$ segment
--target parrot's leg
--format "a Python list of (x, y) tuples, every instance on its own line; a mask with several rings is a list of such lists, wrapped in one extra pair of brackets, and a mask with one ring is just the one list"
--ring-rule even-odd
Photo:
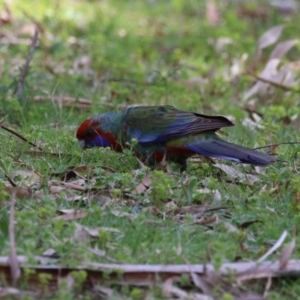
[(187, 158), (185, 156), (182, 156), (178, 157), (172, 160), (174, 162), (180, 165), (180, 172), (186, 171), (187, 167)]

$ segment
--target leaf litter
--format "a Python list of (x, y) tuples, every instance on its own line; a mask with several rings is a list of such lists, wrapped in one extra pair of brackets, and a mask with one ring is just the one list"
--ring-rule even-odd
[[(88, 275), (84, 281), (92, 290), (91, 282), (97, 282), (101, 279), (102, 284), (114, 280), (118, 275), (120, 280), (114, 284), (140, 286), (154, 286), (160, 282), (164, 282), (163, 289), (166, 294), (186, 295), (198, 297), (203, 293), (207, 298), (216, 294), (215, 286), (219, 285), (221, 294), (225, 292), (237, 297), (253, 299), (254, 294), (257, 299), (262, 299), (257, 294), (244, 292), (240, 282), (244, 283), (250, 280), (259, 280), (263, 278), (287, 277), (293, 272), (299, 272), (300, 264), (299, 260), (291, 260), (287, 259), (292, 251), (294, 241), (283, 250), (283, 254), (281, 259), (276, 261), (250, 262), (224, 263), (217, 271), (212, 264), (200, 265), (194, 265), (190, 264), (182, 265), (141, 265), (119, 264), (107, 264), (91, 262), (87, 262), (83, 265), (75, 267), (64, 267), (60, 265), (55, 265), (55, 260), (49, 257), (48, 259), (36, 256), (32, 259), (35, 263), (42, 262), (45, 264), (36, 264), (32, 263), (28, 264), (28, 258), (24, 256), (18, 256), (17, 259), (22, 269), (35, 269), (28, 278), (28, 284), (34, 286), (40, 273), (49, 274), (51, 279), (48, 283), (49, 290), (55, 290), (58, 286), (58, 282), (76, 270), (84, 270)], [(9, 273), (7, 257), (0, 257), (0, 271), (9, 283)], [(173, 284), (183, 275), (187, 276), (187, 281), (185, 285), (182, 281), (179, 288)], [(192, 283), (198, 290), (195, 294), (185, 291)], [(203, 299), (201, 298), (192, 298), (195, 299)], [(282, 262), (284, 262), (284, 268)]]

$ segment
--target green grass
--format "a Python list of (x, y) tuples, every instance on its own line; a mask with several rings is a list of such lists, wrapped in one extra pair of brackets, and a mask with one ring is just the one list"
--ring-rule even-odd
[[(255, 110), (262, 114), (264, 129), (254, 130), (243, 126), (242, 121), (249, 116), (245, 108), (251, 104), (242, 102), (243, 94), (251, 87), (252, 79), (243, 71), (236, 79), (230, 73), (231, 64), (245, 55), (249, 56), (243, 67), (247, 71), (255, 52), (258, 38), (271, 27), (280, 24), (287, 25), (280, 40), (298, 38), (297, 16), (285, 19), (274, 9), (269, 9), (266, 17), (254, 21), (246, 17), (242, 19), (237, 16), (237, 8), (244, 5), (220, 7), (221, 23), (213, 28), (206, 19), (204, 1), (73, 1), (39, 1), (35, 4), (33, 16), (32, 0), (14, 1), (10, 5), (14, 19), (2, 28), (21, 39), (30, 38), (21, 32), (33, 17), (43, 29), (20, 100), (13, 98), (21, 68), (28, 53), (28, 44), (0, 44), (1, 61), (0, 112), (4, 123), (44, 149), (45, 154), (33, 154), (31, 146), (2, 130), (0, 145), (0, 186), (4, 187), (5, 173), (20, 186), (29, 186), (21, 176), (14, 177), (16, 170), (36, 170), (42, 177), (29, 187), (41, 195), (36, 199), (18, 199), (16, 206), (16, 242), (18, 254), (33, 257), (52, 247), (60, 256), (59, 263), (68, 266), (75, 266), (86, 261), (109, 262), (105, 259), (91, 253), (87, 248), (97, 246), (119, 263), (158, 264), (213, 263), (217, 266), (224, 262), (256, 260), (268, 250), (286, 229), (290, 239), (298, 233), (300, 221), (299, 200), (300, 187), (299, 170), (299, 145), (285, 145), (277, 147), (276, 151), (287, 163), (279, 162), (265, 169), (265, 174), (256, 174), (253, 168), (226, 163), (245, 173), (253, 173), (261, 180), (254, 185), (239, 184), (207, 162), (189, 163), (187, 172), (182, 175), (174, 164), (171, 173), (141, 168), (132, 153), (117, 154), (108, 149), (93, 149), (83, 152), (79, 149), (75, 136), (76, 127), (88, 117), (126, 105), (137, 104), (155, 105), (168, 104), (182, 109), (217, 115), (233, 116), (237, 127), (221, 131), (221, 135), (227, 140), (253, 148), (270, 144), (299, 140), (299, 93), (285, 93), (278, 88), (271, 97), (256, 102)], [(97, 195), (94, 189), (88, 201), (85, 197), (90, 194), (67, 189), (54, 195), (49, 188), (51, 180), (59, 180), (69, 167), (92, 166), (93, 173), (82, 173), (87, 187), (95, 185), (98, 191), (109, 190), (107, 195)], [(204, 225), (194, 224), (193, 216), (188, 214), (178, 220), (169, 208), (172, 204), (178, 207), (193, 205), (226, 206), (226, 210), (221, 210), (205, 215), (206, 219), (216, 213), (218, 221)], [(54, 96), (65, 95), (93, 100), (90, 109), (62, 108), (55, 102), (34, 104), (33, 97), (38, 96)], [(9, 255), (8, 221), (10, 196), (2, 191), (0, 217), (0, 255)], [(99, 237), (89, 242), (74, 242), (75, 222), (93, 228), (108, 227), (117, 228), (119, 232), (100, 231)], [(271, 288), (271, 299), (289, 299), (289, 291), (297, 295), (298, 283), (278, 280)], [(55, 220), (60, 209), (77, 209), (87, 212), (87, 217), (74, 221)], [(144, 193), (133, 196), (132, 192), (146, 175), (152, 178), (151, 188)], [(282, 66), (299, 59), (299, 44), (282, 59)], [(254, 73), (259, 74), (267, 61), (272, 46), (264, 50)], [(186, 81), (197, 76), (206, 79), (201, 86), (189, 86)], [(219, 191), (222, 200), (216, 201), (212, 195), (201, 192), (204, 188)], [(216, 42), (225, 37), (232, 41), (221, 50), (216, 50)], [(73, 66), (86, 55), (91, 63), (77, 68)], [(118, 290), (123, 295), (133, 299), (134, 291)], [(80, 201), (68, 201), (70, 194), (82, 196)], [(292, 256), (299, 257), (299, 239)], [(262, 1), (253, 1), (253, 7), (259, 9)], [(245, 229), (243, 223), (257, 221)], [(115, 211), (129, 214), (116, 217)], [(228, 230), (228, 224), (235, 227), (236, 231)], [(291, 117), (291, 123), (284, 122)], [(155, 215), (153, 207), (159, 211)]]

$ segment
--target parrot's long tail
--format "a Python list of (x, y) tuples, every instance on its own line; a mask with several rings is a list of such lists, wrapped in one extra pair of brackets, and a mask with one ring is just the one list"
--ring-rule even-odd
[(226, 160), (257, 166), (265, 166), (280, 160), (273, 156), (266, 154), (247, 148), (234, 144), (228, 142), (218, 138), (216, 139), (209, 139), (205, 140), (196, 138), (191, 144), (185, 145), (186, 148), (190, 150), (203, 155)]

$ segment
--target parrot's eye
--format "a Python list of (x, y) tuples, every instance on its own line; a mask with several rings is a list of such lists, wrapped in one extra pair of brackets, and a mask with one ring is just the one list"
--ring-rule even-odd
[(94, 129), (88, 129), (86, 132), (86, 136), (88, 137), (92, 137), (94, 133)]

